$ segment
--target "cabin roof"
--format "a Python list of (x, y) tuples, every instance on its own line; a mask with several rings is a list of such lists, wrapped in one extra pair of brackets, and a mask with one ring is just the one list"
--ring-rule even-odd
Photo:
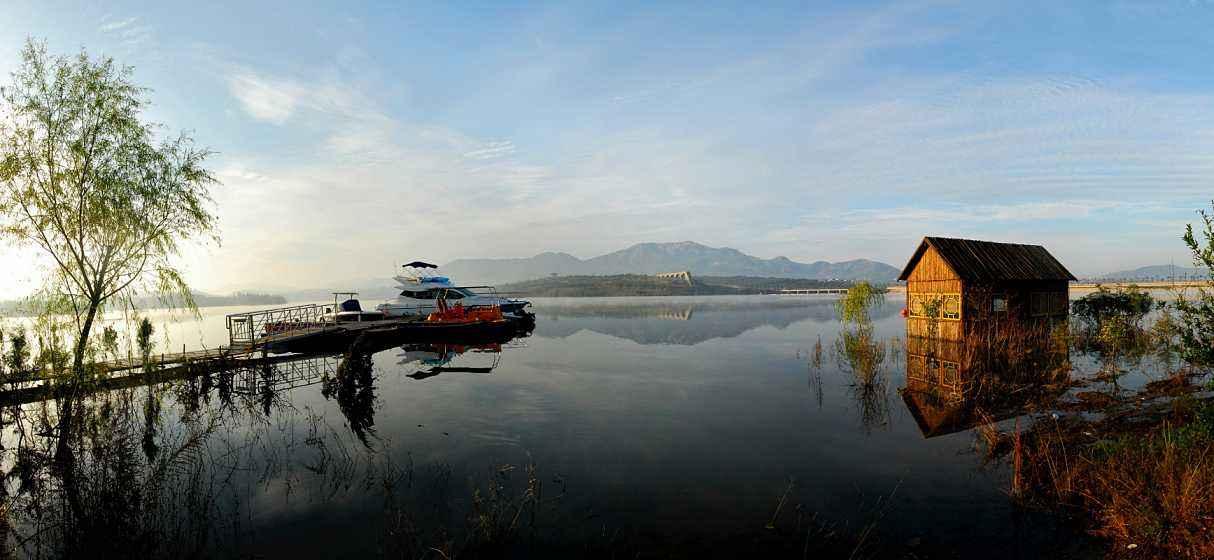
[(967, 281), (996, 281), (1077, 280), (1068, 270), (1042, 246), (928, 236), (924, 238), (916, 251), (902, 271), (899, 280), (906, 280), (923, 255), (929, 247), (934, 247), (940, 255), (960, 278)]

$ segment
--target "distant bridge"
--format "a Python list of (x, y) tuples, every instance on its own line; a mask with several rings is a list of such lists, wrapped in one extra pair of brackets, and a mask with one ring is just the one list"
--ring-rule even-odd
[(778, 293), (781, 295), (808, 295), (831, 294), (847, 294), (849, 290), (848, 288), (801, 288), (799, 289), (781, 289)]

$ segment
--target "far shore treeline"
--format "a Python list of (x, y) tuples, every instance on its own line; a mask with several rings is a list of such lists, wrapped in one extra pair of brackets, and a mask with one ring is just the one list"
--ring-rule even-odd
[[(282, 305), (287, 303), (287, 299), (280, 295), (251, 292), (237, 292), (230, 295), (218, 295), (199, 292), (192, 292), (193, 301), (197, 307), (212, 307), (242, 305)], [(41, 304), (35, 300), (0, 300), (0, 315), (11, 315), (22, 314), (39, 309)], [(135, 307), (139, 309), (178, 308), (182, 307), (182, 303), (175, 299), (164, 301), (154, 297), (139, 298), (135, 303)]]

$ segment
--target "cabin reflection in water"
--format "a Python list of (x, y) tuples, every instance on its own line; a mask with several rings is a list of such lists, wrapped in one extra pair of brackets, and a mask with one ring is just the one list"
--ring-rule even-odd
[(1039, 398), (1063, 391), (1068, 369), (1066, 352), (1054, 352), (1048, 335), (1043, 334), (1033, 339), (1019, 339), (1016, 350), (1023, 353), (1020, 360), (1007, 361), (1005, 354), (1007, 349), (988, 342), (989, 338), (973, 334), (962, 341), (908, 337), (906, 341), (906, 385), (898, 391), (924, 437), (930, 438), (969, 429), (982, 424), (1011, 418), (1022, 413), (1029, 404)]

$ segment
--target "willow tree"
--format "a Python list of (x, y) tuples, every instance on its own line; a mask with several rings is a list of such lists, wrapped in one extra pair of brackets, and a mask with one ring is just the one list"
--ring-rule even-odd
[(210, 152), (196, 147), (187, 134), (168, 135), (163, 126), (144, 121), (147, 91), (132, 82), (132, 68), (117, 65), (109, 57), (91, 58), (85, 51), (71, 57), (48, 55), (45, 44), (29, 41), (21, 52), (22, 62), (6, 87), (0, 87), (0, 232), (17, 245), (32, 246), (50, 258), (43, 300), (60, 302), (75, 320), (72, 372), (80, 377), (94, 322), (107, 306), (130, 301), (135, 294), (150, 293), (178, 296), (192, 308), (189, 289), (172, 262), (182, 241), (195, 237), (215, 238), (215, 223), (208, 189), (216, 181), (203, 165)]

